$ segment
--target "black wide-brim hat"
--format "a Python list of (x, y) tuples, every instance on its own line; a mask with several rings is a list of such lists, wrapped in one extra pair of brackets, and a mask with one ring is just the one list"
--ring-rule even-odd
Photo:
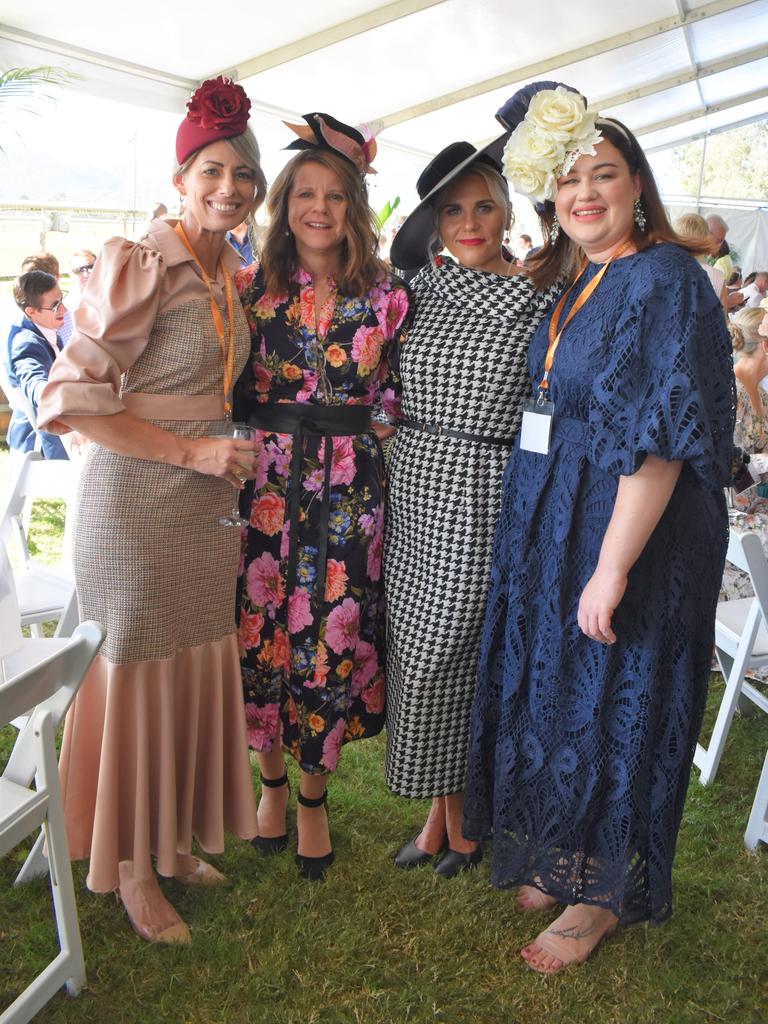
[(451, 143), (436, 155), (420, 175), (416, 187), (421, 201), (408, 216), (395, 235), (390, 252), (390, 258), (394, 267), (403, 270), (414, 270), (424, 265), (429, 258), (428, 245), (434, 231), (434, 199), (439, 192), (476, 163), (482, 163), (501, 175), (502, 171), (499, 157), (509, 134), (507, 133), (480, 149), (465, 141)]
[(504, 149), (511, 134), (524, 119), (533, 96), (540, 91), (563, 87), (573, 92), (578, 92), (572, 87), (556, 81), (543, 80), (530, 83), (515, 92), (497, 112), (496, 119), (506, 129), (504, 133), (479, 150), (465, 142), (453, 143), (440, 152), (423, 171), (417, 183), (417, 190), (421, 201), (400, 228), (392, 244), (390, 255), (392, 265), (403, 270), (419, 269), (429, 259), (427, 248), (434, 229), (433, 200), (436, 193), (465, 170), (475, 161), (486, 162), (502, 175), (501, 163)]

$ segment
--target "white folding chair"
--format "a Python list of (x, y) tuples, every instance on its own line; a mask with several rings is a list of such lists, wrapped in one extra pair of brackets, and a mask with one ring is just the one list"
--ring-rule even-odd
[[(73, 512), (78, 473), (77, 464), (66, 460), (45, 460), (39, 452), (25, 453), (11, 484), (9, 496), (0, 520), (0, 541), (13, 542), (19, 568), (14, 578), (23, 625), (28, 625), (33, 636), (42, 636), (41, 624), (50, 621), (58, 622), (57, 636), (70, 635), (78, 620), (75, 590), (71, 566), (71, 537), (74, 519)], [(58, 566), (51, 567), (35, 562), (30, 555), (26, 525), (32, 502), (41, 498), (60, 498), (68, 504), (65, 522), (63, 556)]]
[(0, 1024), (27, 1024), (64, 984), (71, 995), (76, 995), (85, 983), (85, 971), (59, 782), (54, 733), (55, 723), (61, 720), (62, 708), (70, 705), (105, 636), (102, 626), (89, 621), (77, 627), (72, 637), (65, 639), (32, 639), (23, 641), (21, 649), (1, 659), (4, 681), (0, 682), (0, 726), (24, 717), (26, 723), (20, 731), (0, 781), (0, 857), (42, 826), (47, 846), (47, 856), (60, 952), (0, 1016)]
[(693, 762), (701, 770), (700, 781), (704, 786), (713, 780), (717, 771), (733, 716), (739, 703), (748, 700), (768, 714), (768, 699), (744, 678), (746, 672), (768, 664), (768, 629), (765, 624), (768, 611), (768, 564), (758, 535), (750, 532), (741, 533), (731, 528), (727, 560), (747, 573), (755, 596), (718, 603), (717, 609), (715, 639), (717, 659), (725, 681), (725, 689), (707, 748), (698, 743)]
[(750, 816), (744, 838), (746, 848), (753, 851), (757, 849), (759, 842), (768, 843), (768, 754), (767, 752), (764, 762), (762, 771), (755, 794)]

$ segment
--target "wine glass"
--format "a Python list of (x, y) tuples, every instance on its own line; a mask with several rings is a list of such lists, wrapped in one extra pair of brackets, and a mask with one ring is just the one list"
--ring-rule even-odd
[[(210, 437), (232, 440), (252, 440), (254, 431), (248, 424), (240, 422), (224, 421), (215, 424), (210, 433)], [(232, 512), (218, 519), (219, 524), (233, 527), (242, 528), (249, 525), (249, 521), (240, 515), (237, 498)]]

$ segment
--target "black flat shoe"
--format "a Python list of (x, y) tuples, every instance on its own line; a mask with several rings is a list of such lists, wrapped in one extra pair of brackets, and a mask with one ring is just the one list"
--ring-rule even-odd
[(394, 864), (398, 867), (405, 870), (416, 868), (433, 862), (442, 850), (445, 849), (445, 844), (441, 847), (441, 851), (436, 854), (431, 854), (422, 850), (417, 846), (415, 838), (403, 846), (394, 857)]
[[(280, 836), (274, 837), (257, 836), (250, 840), (251, 846), (264, 856), (270, 856), (278, 854), (282, 852), (287, 848), (288, 842), (288, 835), (286, 833)], [(284, 773), (280, 778), (274, 779), (268, 779), (261, 774), (261, 785), (271, 788), (279, 788), (284, 785), (288, 785), (288, 790), (290, 794), (290, 785), (287, 773)]]
[[(324, 881), (327, 868), (333, 863), (335, 856), (334, 851), (332, 850), (327, 854), (317, 857), (306, 856), (296, 852), (295, 861), (298, 867), (300, 877), (313, 881)], [(306, 798), (300, 791), (297, 795), (297, 802), (305, 807), (314, 808), (327, 804), (327, 789), (320, 798)]]
[(434, 868), (435, 873), (445, 878), (451, 878), (461, 872), (475, 868), (481, 862), (483, 854), (482, 849), (479, 845), (472, 853), (460, 853), (449, 848), (448, 851)]

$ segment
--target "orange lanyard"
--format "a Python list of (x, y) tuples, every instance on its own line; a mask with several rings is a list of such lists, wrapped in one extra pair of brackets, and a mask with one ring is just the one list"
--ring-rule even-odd
[(220, 309), (215, 301), (211, 279), (200, 262), (179, 221), (173, 228), (190, 253), (195, 264), (198, 268), (209, 293), (212, 320), (218, 339), (223, 362), (223, 381), (225, 418), (230, 419), (232, 410), (231, 393), (234, 369), (235, 338), (233, 289), (231, 276), (222, 263), (222, 272), (224, 277), (229, 325), (229, 341), (227, 346), (225, 328)]
[(605, 274), (611, 262), (621, 256), (632, 245), (631, 240), (627, 240), (608, 260), (577, 297), (562, 326), (558, 329), (562, 311), (568, 298), (575, 287), (587, 266), (588, 260), (585, 258), (573, 283), (563, 295), (554, 310), (549, 323), (548, 334), (549, 344), (544, 363), (544, 375), (539, 385), (540, 392), (548, 390), (548, 378), (561, 337), (567, 326), (579, 310), (583, 307), (594, 292)]

